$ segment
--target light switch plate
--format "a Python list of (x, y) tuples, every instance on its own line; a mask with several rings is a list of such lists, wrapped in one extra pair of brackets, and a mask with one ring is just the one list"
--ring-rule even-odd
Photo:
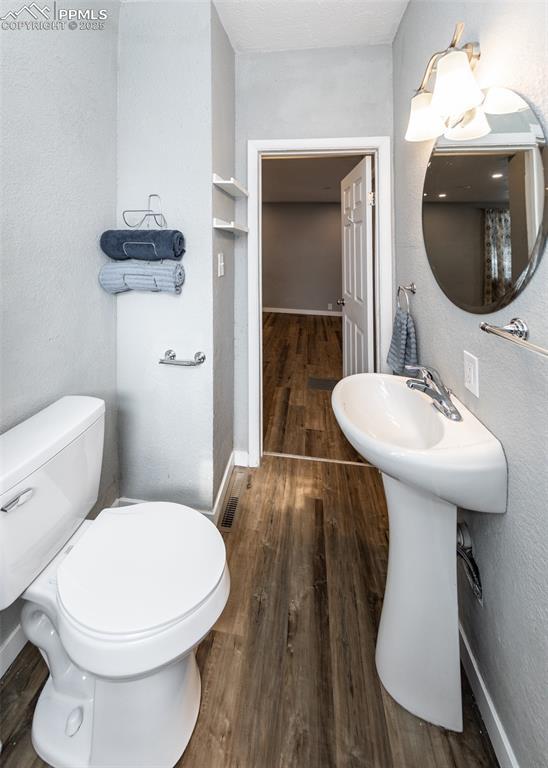
[(333, 309), (333, 305), (332, 303), (328, 303), (327, 308), (328, 306), (328, 311), (332, 311)]
[(464, 385), (472, 394), (479, 398), (479, 361), (477, 357), (466, 351), (464, 351)]
[(217, 267), (218, 265), (217, 273), (218, 277), (223, 277), (225, 273), (224, 255), (225, 254), (221, 252), (217, 254), (217, 261), (218, 259)]

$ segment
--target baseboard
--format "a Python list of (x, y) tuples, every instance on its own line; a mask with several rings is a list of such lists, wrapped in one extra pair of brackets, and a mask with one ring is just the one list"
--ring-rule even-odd
[(249, 467), (249, 456), (248, 451), (236, 450), (233, 452), (234, 458), (234, 465), (241, 467)]
[(467, 637), (461, 624), (459, 624), (461, 653), (461, 660), (493, 747), (501, 768), (520, 768), (502, 723), (499, 717), (480, 670), (476, 659), (473, 653)]
[(334, 316), (341, 317), (343, 313), (339, 311), (299, 309), (276, 308), (267, 307), (263, 307), (263, 312), (303, 315), (324, 316)]
[(14, 661), (25, 645), (27, 641), (20, 624), (17, 624), (0, 647), (0, 678), (2, 677)]
[(224, 499), (230, 480), (233, 469), (235, 465), (235, 453), (233, 450), (227, 462), (219, 488), (215, 500), (211, 514), (211, 518), (216, 525), (220, 516)]

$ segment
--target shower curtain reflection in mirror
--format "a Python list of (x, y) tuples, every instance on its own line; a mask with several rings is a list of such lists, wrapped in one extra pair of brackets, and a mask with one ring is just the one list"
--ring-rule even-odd
[(503, 296), (512, 284), (512, 255), (511, 232), (511, 216), (509, 210), (494, 208), (487, 208), (484, 212), (484, 250), (485, 262), (484, 299), (485, 303), (490, 303)]

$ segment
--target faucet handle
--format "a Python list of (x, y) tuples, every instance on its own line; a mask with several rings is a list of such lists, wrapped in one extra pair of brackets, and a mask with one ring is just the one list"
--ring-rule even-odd
[(421, 378), (427, 380), (430, 376), (430, 372), (428, 368), (423, 366), (417, 365), (405, 365), (404, 370), (411, 376), (415, 378)]
[(414, 366), (410, 365), (406, 365), (405, 370), (409, 372), (410, 375), (416, 378), (420, 378), (427, 382), (432, 381), (438, 386), (442, 386), (441, 378), (437, 370), (431, 367), (420, 365)]

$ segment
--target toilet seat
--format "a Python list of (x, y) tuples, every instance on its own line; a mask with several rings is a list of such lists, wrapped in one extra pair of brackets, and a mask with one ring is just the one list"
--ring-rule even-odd
[(147, 632), (164, 627), (192, 612), (210, 595), (220, 580), (226, 563), (224, 542), (217, 528), (199, 512), (183, 505), (173, 503), (152, 502), (104, 510), (60, 565), (57, 575), (57, 598), (71, 618), (89, 630), (103, 634), (129, 634)]
[(57, 569), (56, 596), (59, 634), (73, 660), (85, 669), (98, 674), (122, 677), (153, 669), (171, 661), (194, 646), (211, 628), (225, 605), (229, 589), (229, 580), (224, 542), (217, 528), (199, 512), (178, 503), (150, 502), (119, 508), (103, 510), (69, 551)]

